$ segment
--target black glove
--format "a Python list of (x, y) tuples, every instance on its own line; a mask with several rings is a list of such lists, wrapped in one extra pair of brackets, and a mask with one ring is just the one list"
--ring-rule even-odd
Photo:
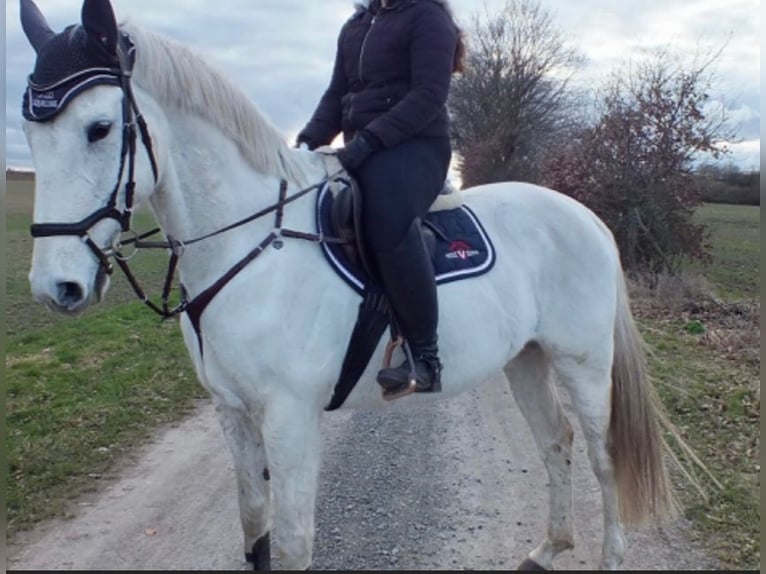
[(296, 148), (300, 148), (301, 145), (304, 144), (308, 147), (309, 150), (313, 150), (318, 146), (308, 137), (303, 135), (299, 135), (294, 146)]
[(348, 144), (338, 150), (337, 157), (342, 166), (348, 171), (353, 171), (360, 167), (367, 159), (370, 155), (382, 147), (380, 140), (375, 136), (368, 132), (359, 130)]

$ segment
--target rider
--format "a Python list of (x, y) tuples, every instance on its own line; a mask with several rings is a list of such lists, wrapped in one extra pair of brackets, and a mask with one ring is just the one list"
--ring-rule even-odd
[[(415, 362), (413, 367), (419, 392), (439, 391), (441, 370), (437, 341), (438, 306), (434, 271), (421, 234), (420, 222), (444, 185), (452, 153), (446, 104), (452, 73), (461, 71), (464, 49), (461, 31), (454, 21), (447, 0), (364, 0), (340, 31), (331, 81), (309, 122), (297, 137), (298, 144), (306, 144), (310, 149), (329, 144), (342, 130), (345, 144), (337, 153), (340, 164), (356, 177), (362, 192), (364, 238), (375, 259), (388, 298), (403, 334), (409, 343)], [(378, 374), (378, 382), (388, 391), (398, 390), (409, 383), (410, 366), (406, 360), (400, 367), (383, 369)]]

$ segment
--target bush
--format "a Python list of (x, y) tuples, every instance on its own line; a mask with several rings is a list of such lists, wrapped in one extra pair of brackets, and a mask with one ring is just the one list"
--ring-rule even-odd
[(743, 205), (760, 205), (760, 172), (741, 173), (737, 172), (729, 174), (713, 173), (704, 169), (698, 176), (698, 184), (701, 190), (701, 197), (704, 202)]

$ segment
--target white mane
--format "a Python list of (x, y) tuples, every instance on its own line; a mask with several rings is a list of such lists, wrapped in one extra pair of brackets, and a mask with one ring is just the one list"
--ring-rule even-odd
[(218, 128), (236, 143), (244, 158), (260, 173), (271, 175), (306, 184), (306, 173), (295, 154), (291, 154), (283, 138), (276, 129), (258, 110), (245, 93), (196, 53), (179, 43), (126, 22), (120, 27), (130, 34), (136, 46), (137, 53), (134, 77), (135, 83), (152, 95), (160, 104), (194, 113)]

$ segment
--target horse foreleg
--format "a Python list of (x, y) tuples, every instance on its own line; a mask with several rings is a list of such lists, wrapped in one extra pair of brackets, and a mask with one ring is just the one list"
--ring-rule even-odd
[(261, 433), (252, 416), (244, 407), (238, 408), (218, 404), (215, 408), (234, 461), (238, 491), (240, 518), (244, 536), (245, 559), (253, 565), (254, 570), (263, 571), (270, 570), (270, 498), (269, 487), (270, 475)]
[(550, 374), (550, 363), (541, 348), (535, 344), (529, 344), (505, 369), (515, 400), (531, 429), (547, 470), (549, 481), (550, 510), (546, 539), (530, 553), (519, 568), (524, 570), (537, 569), (552, 569), (554, 558), (563, 551), (573, 548), (574, 544), (572, 519), (573, 509), (571, 474), (571, 455), (573, 431), (556, 394)]
[(321, 440), (319, 422), (321, 412), (308, 403), (291, 397), (284, 396), (271, 401), (264, 414), (263, 433), (272, 476), (272, 490), (274, 505), (274, 528), (278, 542), (281, 566), (288, 570), (305, 570), (311, 565), (314, 536), (314, 514), (320, 462)]

